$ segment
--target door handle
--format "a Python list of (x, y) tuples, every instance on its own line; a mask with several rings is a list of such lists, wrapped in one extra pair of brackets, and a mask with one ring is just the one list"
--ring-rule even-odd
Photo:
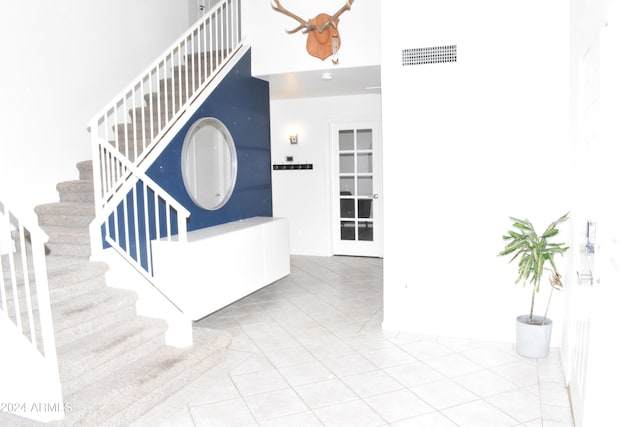
[(373, 194), (372, 197), (374, 199), (378, 199), (379, 197), (379, 195), (377, 194)]
[(587, 273), (581, 273), (578, 271), (576, 271), (578, 280), (578, 285), (582, 285), (587, 284), (592, 287), (595, 284), (599, 284), (600, 280), (595, 278), (593, 273), (594, 272), (590, 271)]

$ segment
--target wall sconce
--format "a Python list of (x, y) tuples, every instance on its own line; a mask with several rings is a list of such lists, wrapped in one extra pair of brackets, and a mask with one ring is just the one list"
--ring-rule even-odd
[(289, 136), (289, 140), (290, 144), (298, 144), (298, 135), (296, 134)]

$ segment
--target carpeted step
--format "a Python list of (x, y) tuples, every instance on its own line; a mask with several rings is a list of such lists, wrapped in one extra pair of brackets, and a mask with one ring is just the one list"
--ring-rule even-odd
[(67, 181), (57, 184), (56, 188), (59, 193), (60, 201), (65, 202), (94, 202), (94, 195), (93, 182), (88, 180), (75, 180), (73, 181)]
[(172, 101), (174, 111), (178, 111), (188, 98), (189, 93), (188, 92), (185, 85), (180, 87), (179, 82), (175, 82), (171, 79), (168, 79), (161, 82), (161, 86), (158, 91), (144, 95), (145, 102), (147, 106), (155, 108), (155, 109), (160, 108), (160, 111), (164, 113), (164, 104), (171, 105)]
[(54, 327), (56, 339), (56, 347), (60, 348), (95, 331), (131, 318), (136, 315), (136, 306), (137, 296), (133, 292), (110, 288), (105, 288), (98, 291), (94, 291), (80, 295), (73, 299), (67, 299), (65, 303), (52, 306), (52, 314), (54, 321)]
[(159, 100), (161, 106), (165, 101), (168, 103), (174, 102), (174, 107), (179, 107), (185, 104), (187, 100), (194, 90), (192, 82), (184, 80), (181, 76), (176, 75), (174, 78), (170, 78), (161, 81), (159, 87), (156, 92), (151, 93), (144, 96), (147, 106), (157, 106)]
[(64, 288), (94, 278), (100, 278), (104, 279), (104, 275), (109, 269), (107, 263), (90, 261), (83, 259), (72, 258), (64, 257), (50, 256), (46, 258), (50, 289)]
[(109, 141), (110, 144), (118, 149), (119, 152), (124, 155), (130, 160), (139, 155), (152, 141), (151, 135), (146, 135), (143, 143), (141, 137), (142, 136), (138, 137), (138, 141), (134, 144), (134, 141), (129, 141), (126, 145), (124, 140), (119, 140), (117, 146), (115, 141)]
[[(52, 318), (58, 346), (76, 338), (80, 332), (92, 331), (107, 326), (112, 323), (121, 321), (126, 316), (135, 316), (135, 304), (138, 298), (133, 292), (107, 288), (105, 284), (104, 274), (106, 270), (104, 263), (92, 263), (85, 259), (82, 263), (68, 263), (66, 270), (59, 267), (48, 268), (49, 283)], [(23, 332), (29, 334), (26, 290), (23, 284), (23, 275), (20, 271), (16, 276), (16, 285), (18, 292), (18, 301)], [(35, 282), (33, 273), (30, 267), (29, 271), (30, 293), (30, 302), (37, 330), (39, 327), (39, 313)], [(7, 313), (11, 319), (15, 319), (15, 304), (13, 286), (5, 287), (7, 295)], [(58, 257), (48, 257), (47, 261), (54, 259)], [(41, 338), (37, 332), (37, 339)], [(88, 326), (83, 323), (90, 322)]]
[(80, 180), (84, 180), (93, 181), (93, 164), (92, 160), (85, 160), (77, 163), (76, 166), (78, 170)]
[[(216, 68), (214, 63), (212, 69), (211, 64), (203, 62), (199, 63), (195, 62), (191, 64), (174, 67), (173, 72), (173, 79), (177, 81), (185, 83), (188, 88), (193, 84), (197, 88), (205, 82), (206, 78), (211, 72), (211, 70)], [(189, 79), (186, 82), (185, 79)]]
[(107, 264), (99, 262), (90, 262), (85, 259), (53, 256), (48, 256), (47, 260), (49, 281), (50, 297), (52, 304), (55, 304), (66, 299), (74, 298), (81, 294), (96, 291), (105, 287), (105, 274), (109, 269)]
[(155, 116), (153, 121), (149, 120), (140, 120), (135, 123), (131, 122), (117, 124), (116, 128), (118, 135), (118, 140), (123, 143), (127, 141), (130, 143), (138, 139), (142, 140), (149, 135), (155, 135), (161, 127), (162, 128), (167, 122), (167, 118), (163, 113), (159, 118)]
[[(108, 267), (105, 263), (90, 262), (86, 259), (54, 256), (46, 257), (49, 294), (52, 305), (69, 298), (75, 298), (81, 294), (98, 290), (106, 287), (105, 276)], [(26, 315), (25, 309), (26, 305), (26, 293), (24, 283), (25, 274), (21, 258), (17, 256), (14, 260), (14, 265), (16, 269), (15, 280), (15, 285), (18, 292), (18, 302), (24, 315)], [(8, 255), (3, 255), (2, 260), (3, 274), (6, 284), (4, 289), (8, 307), (8, 311), (13, 317), (15, 313), (14, 306), (15, 302), (12, 282), (9, 268)], [(29, 280), (31, 303), (33, 307), (37, 309), (36, 283), (30, 251), (27, 260), (27, 269), (26, 274)]]
[(57, 256), (66, 256), (83, 258), (87, 258), (91, 256), (91, 248), (90, 244), (83, 245), (79, 244), (52, 243), (51, 243), (47, 245), (50, 249), (51, 253)]
[(122, 426), (127, 425), (185, 386), (225, 358), (227, 348), (231, 342), (231, 336), (225, 332), (194, 328), (194, 343), (192, 347), (182, 349), (164, 346), (153, 353), (142, 357), (121, 370), (117, 371), (65, 398), (74, 409), (65, 417), (64, 426)]
[(84, 202), (60, 202), (56, 203), (52, 203), (36, 206), (34, 210), (38, 217), (38, 221), (40, 226), (88, 227), (95, 216), (95, 207), (94, 203)]
[[(0, 282), (1, 291), (2, 291), (3, 302), (0, 306), (0, 315), (5, 316), (13, 322), (25, 336), (31, 336), (31, 331), (29, 315), (33, 313), (34, 330), (35, 328), (38, 348), (42, 348), (39, 327), (40, 326), (36, 284), (32, 272), (28, 277), (28, 290), (25, 284), (24, 275), (20, 267), (14, 276), (10, 276), (6, 268), (7, 264), (7, 257), (2, 255), (3, 273), (4, 283)], [(16, 259), (16, 266), (20, 265), (20, 261)], [(31, 310), (27, 309), (31, 306)]]
[[(160, 106), (154, 105), (150, 107), (140, 107), (129, 111), (132, 122), (134, 121), (138, 125), (142, 123), (146, 123), (146, 129), (150, 128), (149, 122), (154, 121), (162, 120), (162, 123), (165, 123), (167, 119), (171, 120), (174, 114), (178, 111), (179, 107), (178, 106), (174, 107), (165, 105), (164, 98)], [(160, 111), (160, 119), (158, 116), (158, 111)]]
[(190, 54), (184, 55), (184, 62), (189, 63), (193, 60), (198, 60), (198, 56), (203, 61), (208, 60), (212, 55), (214, 60), (216, 56), (219, 63), (221, 61), (225, 53), (228, 53), (228, 50), (208, 50), (210, 51), (197, 52)]
[(89, 232), (88, 227), (76, 227), (54, 226), (42, 226), (43, 231), (49, 236), (49, 242), (53, 241), (58, 242), (72, 244), (84, 244), (89, 242)]
[(56, 256), (87, 257), (91, 255), (90, 235), (88, 227), (71, 227), (51, 226), (43, 225), (42, 229), (49, 237), (47, 244), (51, 255)]
[(58, 348), (58, 357), (61, 379), (63, 386), (63, 394), (69, 395), (107, 376), (111, 373), (127, 368), (127, 366), (145, 355), (154, 354), (164, 343), (164, 334), (168, 328), (165, 321), (135, 316), (86, 336)]

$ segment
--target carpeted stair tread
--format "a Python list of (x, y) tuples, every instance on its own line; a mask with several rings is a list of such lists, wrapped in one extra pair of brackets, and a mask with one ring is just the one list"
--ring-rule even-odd
[(173, 78), (169, 78), (160, 82), (160, 85), (157, 92), (145, 95), (145, 100), (148, 105), (153, 105), (154, 107), (158, 105), (158, 98), (160, 98), (160, 104), (161, 106), (165, 99), (169, 102), (173, 103), (175, 107), (184, 105), (188, 99), (193, 94), (194, 90), (191, 82), (180, 81), (178, 75)]
[(136, 306), (137, 296), (133, 292), (117, 289), (105, 288), (99, 291), (82, 294), (71, 300), (67, 299), (64, 304), (57, 304), (52, 307), (53, 324), (56, 335), (56, 346), (60, 348), (86, 335), (132, 317), (136, 315)]
[(95, 204), (86, 202), (55, 202), (53, 203), (44, 204), (36, 206), (34, 210), (38, 214), (46, 214), (57, 215), (61, 214), (65, 215), (90, 216), (95, 215)]
[(88, 180), (75, 180), (71, 181), (67, 181), (61, 182), (56, 185), (56, 188), (59, 194), (60, 201), (65, 202), (83, 201), (90, 202), (94, 202), (94, 185), (92, 181)]
[(79, 180), (74, 180), (64, 181), (57, 184), (56, 187), (58, 190), (67, 188), (71, 188), (76, 190), (87, 191), (93, 192), (93, 182), (89, 180), (81, 180), (77, 179)]
[[(83, 280), (89, 277), (100, 276), (110, 269), (106, 263), (68, 257), (62, 257), (51, 255), (45, 258), (49, 287), (54, 288), (60, 286), (64, 286), (70, 281), (78, 279)], [(14, 261), (17, 275), (22, 276), (22, 268), (21, 255), (19, 251), (14, 254)], [(33, 263), (31, 253), (30, 244), (27, 253), (27, 263), (30, 276), (33, 276)], [(1, 257), (5, 276), (9, 276), (9, 264), (8, 255), (2, 255)]]
[(50, 300), (52, 304), (57, 304), (61, 303), (65, 300), (76, 297), (79, 293), (88, 292), (94, 292), (99, 290), (105, 286), (104, 282), (104, 278), (99, 277), (95, 278), (91, 278), (81, 281), (75, 281), (71, 282), (66, 286), (50, 289)]
[(92, 160), (85, 160), (77, 163), (76, 166), (78, 170), (80, 180), (86, 180), (93, 181), (93, 164)]
[(150, 145), (153, 141), (152, 135), (148, 133), (144, 136), (144, 141), (141, 134), (137, 135), (137, 143), (133, 144), (132, 136), (128, 143), (125, 143), (125, 139), (121, 138), (117, 141), (108, 141), (112, 146), (117, 148), (119, 152), (127, 156), (131, 159), (131, 154), (140, 154), (146, 147)]
[(180, 88), (179, 82), (175, 82), (171, 79), (166, 79), (163, 84), (162, 81), (159, 92), (153, 92), (145, 95), (144, 97), (146, 104), (152, 108), (156, 109), (160, 108), (160, 111), (164, 112), (165, 106), (164, 107), (165, 100), (168, 102), (173, 102), (173, 107), (175, 111), (178, 111), (182, 105), (186, 102), (188, 93), (185, 87)]
[[(91, 262), (85, 259), (77, 258), (49, 256), (47, 257), (49, 276), (50, 299), (53, 305), (69, 298), (74, 298), (78, 295), (84, 293), (93, 292), (105, 287), (105, 274), (109, 268), (105, 263)], [(54, 267), (50, 266), (55, 258), (62, 258), (68, 261), (65, 264)], [(68, 262), (69, 259), (74, 259), (79, 261), (72, 263)]]
[[(51, 256), (46, 257), (49, 293), (51, 302), (58, 302), (66, 298), (74, 298), (81, 294), (106, 287), (104, 274), (108, 271), (108, 265), (98, 262), (91, 262), (86, 259), (78, 258)], [(17, 256), (15, 260), (16, 272), (15, 278), (21, 307), (24, 307), (25, 298), (24, 283), (24, 277), (21, 260)], [(27, 263), (28, 267), (28, 277), (31, 291), (32, 303), (35, 307), (37, 301), (35, 294), (36, 284), (30, 252), (28, 251)], [(10, 278), (9, 264), (6, 256), (2, 256), (3, 275), (6, 279)], [(5, 290), (8, 303), (13, 304), (13, 286), (7, 286)]]
[(126, 369), (128, 365), (146, 354), (154, 354), (164, 343), (164, 334), (168, 328), (165, 321), (137, 316), (95, 332), (58, 348), (58, 357), (60, 372), (64, 393), (69, 394), (96, 381), (113, 372), (122, 369)]
[(47, 245), (50, 250), (52, 254), (59, 256), (67, 256), (81, 258), (86, 258), (90, 257), (91, 253), (91, 248), (89, 243), (83, 245), (79, 244), (53, 243)]
[(49, 237), (48, 244), (55, 243), (86, 244), (90, 244), (90, 233), (88, 227), (57, 226), (43, 225), (41, 227)]
[(52, 307), (53, 324), (61, 329), (68, 324), (73, 325), (73, 318), (76, 317), (83, 319), (99, 316), (103, 312), (112, 310), (123, 303), (127, 304), (136, 301), (135, 293), (120, 289), (108, 288), (106, 287), (97, 291), (83, 293), (70, 300)]
[(231, 336), (225, 332), (194, 328), (194, 346), (187, 348), (162, 347), (152, 354), (142, 357), (125, 368), (110, 375), (71, 395), (65, 397), (65, 401), (70, 403), (73, 409), (64, 421), (64, 425), (109, 426), (122, 426), (127, 425), (170, 396), (181, 389), (224, 358), (227, 349), (231, 342)]
[(88, 258), (91, 254), (90, 235), (88, 227), (76, 227), (54, 226), (42, 225), (41, 227), (49, 237), (47, 244), (50, 254), (56, 256), (66, 256)]
[[(57, 303), (67, 298), (74, 298), (78, 295), (100, 289), (105, 287), (105, 274), (108, 269), (106, 264), (98, 262), (90, 262), (86, 259), (54, 256), (47, 256), (46, 261), (50, 302)], [(21, 260), (16, 259), (15, 265), (17, 269), (15, 279), (21, 306), (24, 310), (26, 294), (24, 288), (24, 275)], [(32, 304), (35, 308), (37, 301), (35, 293), (36, 285), (34, 272), (32, 268), (33, 264), (30, 256), (28, 256), (28, 276), (31, 292)], [(6, 286), (5, 291), (8, 304), (13, 311), (13, 286)], [(6, 260), (3, 255), (3, 277), (9, 278), (10, 274)]]
[(143, 128), (144, 130), (144, 136), (157, 133), (160, 128), (166, 124), (166, 117), (164, 114), (159, 117), (155, 117), (152, 123), (150, 120), (140, 121), (136, 121), (136, 123), (117, 124), (117, 129), (120, 141), (125, 142), (125, 135), (131, 145), (136, 137), (142, 139), (143, 135)]
[(50, 256), (46, 258), (47, 264), (47, 270), (49, 278), (49, 286), (53, 289), (69, 286), (76, 282), (80, 282), (95, 278), (102, 279), (104, 284), (104, 275), (109, 269), (108, 264), (101, 262), (96, 262), (80, 259), (65, 257)]
[(42, 228), (49, 237), (47, 244), (50, 254), (54, 256), (66, 256), (87, 258), (91, 255), (90, 234), (88, 228), (52, 226), (42, 226)]
[(95, 204), (91, 202), (60, 202), (40, 205), (35, 207), (35, 211), (38, 216), (40, 226), (63, 226), (88, 227), (95, 216)]
[(160, 111), (161, 118), (165, 118), (168, 116), (169, 120), (172, 117), (173, 113), (177, 112), (178, 108), (176, 107), (172, 109), (171, 106), (166, 106), (163, 98), (160, 106), (156, 105), (142, 107), (138, 107), (134, 109), (128, 110), (132, 121), (139, 125), (142, 123), (146, 123), (148, 125), (152, 120), (156, 123), (159, 119), (158, 115), (158, 111)]

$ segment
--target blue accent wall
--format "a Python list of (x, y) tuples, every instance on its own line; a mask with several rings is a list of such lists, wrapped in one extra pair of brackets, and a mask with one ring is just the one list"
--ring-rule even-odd
[[(251, 55), (248, 51), (183, 127), (147, 171), (148, 176), (191, 212), (187, 226), (189, 231), (256, 216), (272, 216), (272, 195), (270, 141), (269, 83), (251, 76)], [(191, 124), (204, 117), (214, 117), (224, 123), (234, 140), (237, 156), (237, 178), (235, 188), (228, 202), (220, 209), (213, 211), (201, 208), (192, 201), (182, 178), (181, 163), (182, 147)], [(154, 220), (155, 208), (153, 203), (149, 204), (151, 219), (144, 218), (143, 211), (145, 193), (151, 194), (139, 181), (127, 197), (130, 207), (136, 198), (139, 213), (137, 225), (133, 212), (126, 211), (122, 202), (107, 220), (109, 232), (105, 223), (102, 227), (103, 236), (110, 232), (112, 240), (119, 234), (122, 249), (126, 251), (124, 238), (127, 231), (129, 253), (134, 259), (139, 260), (143, 269), (149, 270), (147, 247), (138, 243), (144, 240), (148, 230), (151, 239), (167, 236), (168, 230), (164, 219), (160, 223), (158, 237)], [(177, 229), (177, 214), (170, 210), (168, 218), (173, 235)], [(164, 215), (166, 211), (165, 201), (159, 200), (158, 211)], [(104, 247), (109, 247), (108, 243), (103, 241)]]
[[(272, 216), (272, 199), (271, 176), (269, 89), (268, 82), (251, 77), (251, 54), (249, 50), (178, 133), (174, 139), (147, 171), (148, 175), (191, 212), (188, 224), (188, 231), (256, 216)], [(237, 179), (234, 191), (226, 204), (220, 209), (213, 211), (202, 209), (192, 201), (186, 190), (181, 171), (181, 154), (186, 135), (192, 124), (204, 117), (213, 117), (223, 122), (230, 132), (235, 143), (237, 155)]]

